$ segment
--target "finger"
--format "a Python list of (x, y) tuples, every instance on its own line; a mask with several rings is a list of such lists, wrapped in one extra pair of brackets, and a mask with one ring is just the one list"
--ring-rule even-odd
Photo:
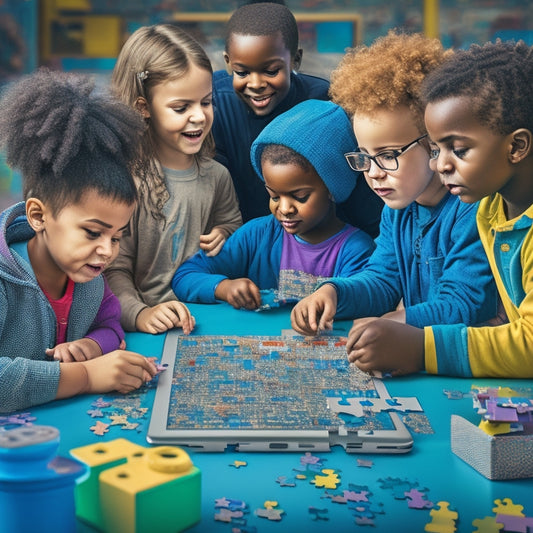
[(69, 356), (70, 354), (73, 359), (73, 360), (79, 362), (87, 360), (86, 354), (80, 346), (74, 343), (74, 344), (69, 345), (68, 350)]
[(205, 254), (209, 257), (211, 257), (216, 256), (220, 251), (225, 243), (225, 239), (221, 237), (220, 242), (216, 243), (208, 253)]

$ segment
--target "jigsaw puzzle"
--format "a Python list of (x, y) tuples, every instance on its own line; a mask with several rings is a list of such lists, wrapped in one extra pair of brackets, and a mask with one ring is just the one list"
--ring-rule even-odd
[[(342, 422), (328, 404), (332, 402), (345, 406), (344, 410), (359, 430), (393, 429), (390, 417), (373, 406), (374, 401), (381, 407), (391, 407), (378, 398), (373, 379), (348, 363), (345, 351), (345, 339), (336, 337), (322, 339), (266, 337), (218, 337), (198, 336), (178, 339), (169, 407), (168, 428), (214, 429), (243, 428), (302, 429), (312, 427), (318, 429), (336, 428)], [(191, 404), (190, 397), (196, 398), (196, 404)], [(362, 406), (360, 399), (368, 400)]]

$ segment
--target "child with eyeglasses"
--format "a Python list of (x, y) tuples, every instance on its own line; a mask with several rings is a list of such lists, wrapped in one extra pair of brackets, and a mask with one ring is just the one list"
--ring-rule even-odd
[(477, 324), (496, 316), (496, 292), (487, 259), (478, 236), (475, 218), (477, 206), (463, 204), (442, 184), (437, 172), (430, 168), (430, 150), (424, 124), (420, 87), (425, 77), (449, 56), (437, 39), (429, 39), (421, 35), (404, 35), (391, 32), (368, 47), (359, 47), (348, 52), (332, 75), (331, 93), (334, 100), (351, 114), (354, 131), (359, 143), (359, 151), (344, 154), (353, 170), (364, 172), (367, 183), (384, 202), (377, 246), (364, 270), (348, 278), (334, 278), (321, 285), (313, 294), (302, 300), (294, 307), (291, 317), (293, 329), (305, 334), (316, 334), (322, 330), (332, 329), (333, 318), (356, 318), (350, 336), (351, 346), (355, 331), (364, 330), (366, 317), (381, 317), (418, 327), (434, 324), (457, 323)]
[(434, 325), (423, 329), (379, 319), (353, 330), (348, 345), (348, 358), (364, 370), (394, 369), (398, 374), (424, 370), (429, 373), (469, 377), (533, 378), (532, 338), (533, 334), (533, 163), (533, 48), (521, 41), (517, 43), (499, 41), (456, 52), (452, 58), (429, 75), (422, 88), (422, 96), (426, 103), (425, 121), (430, 138), (431, 168), (439, 174), (447, 190), (467, 205), (478, 205), (477, 220), (480, 237), (495, 277), (499, 295), (508, 320), (492, 327), (469, 327), (466, 323), (450, 325)]

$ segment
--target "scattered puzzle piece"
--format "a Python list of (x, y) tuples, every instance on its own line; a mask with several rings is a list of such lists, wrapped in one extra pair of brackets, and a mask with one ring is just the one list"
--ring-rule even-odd
[(247, 466), (247, 462), (246, 461), (242, 461), (236, 460), (234, 462), (229, 464), (229, 466), (235, 467), (237, 469), (241, 467)]
[(432, 521), (425, 525), (424, 531), (432, 533), (453, 533), (456, 531), (455, 522), (458, 517), (458, 513), (454, 511), (449, 510), (449, 502), (439, 501), (436, 508), (431, 509), (430, 514)]
[(492, 509), (495, 514), (499, 514), (524, 517), (522, 505), (514, 504), (510, 498), (504, 498), (503, 501), (499, 499), (493, 500), (496, 506)]
[(341, 482), (338, 475), (334, 469), (323, 469), (322, 472), (325, 476), (319, 475), (315, 475), (314, 480), (310, 481), (318, 488), (336, 489)]
[(328, 508), (321, 509), (311, 506), (308, 508), (309, 512), (312, 516), (312, 520), (316, 521), (320, 520), (327, 521), (329, 520), (328, 512)]
[(282, 514), (284, 514), (284, 509), (277, 509), (278, 503), (277, 501), (265, 501), (264, 508), (259, 508), (255, 510), (255, 515), (262, 518), (266, 518), (269, 520), (276, 521), (280, 521), (282, 518)]
[(296, 484), (293, 478), (290, 478), (290, 479), (285, 476), (279, 476), (276, 480), (277, 484), (278, 482), (281, 487), (294, 487), (297, 485)]
[(408, 506), (409, 508), (418, 509), (428, 509), (433, 507), (433, 502), (426, 499), (427, 494), (423, 491), (418, 490), (413, 488), (409, 491), (405, 492), (405, 495), (409, 501)]
[(90, 428), (90, 429), (95, 435), (102, 436), (109, 431), (108, 426), (109, 428), (109, 424), (104, 423), (100, 421), (97, 421), (95, 425), (91, 427)]
[(482, 519), (475, 519), (472, 524), (476, 529), (471, 533), (498, 533), (504, 528), (503, 524), (497, 522), (496, 518), (488, 516)]
[(360, 459), (358, 457), (357, 462), (358, 467), (362, 467), (371, 468), (373, 465), (373, 461), (370, 460)]

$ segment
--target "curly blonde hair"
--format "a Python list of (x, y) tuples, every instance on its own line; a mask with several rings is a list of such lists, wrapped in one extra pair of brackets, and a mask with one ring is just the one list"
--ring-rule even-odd
[(444, 49), (439, 39), (432, 39), (420, 34), (402, 34), (391, 30), (386, 36), (380, 37), (370, 46), (361, 46), (349, 49), (331, 76), (330, 96), (333, 101), (345, 109), (349, 115), (360, 114), (371, 116), (376, 110), (383, 109), (392, 110), (399, 106), (406, 106), (411, 110), (420, 131), (425, 131), (423, 116), (424, 108), (420, 93), (421, 85), (427, 74), (444, 62), (454, 52)]

